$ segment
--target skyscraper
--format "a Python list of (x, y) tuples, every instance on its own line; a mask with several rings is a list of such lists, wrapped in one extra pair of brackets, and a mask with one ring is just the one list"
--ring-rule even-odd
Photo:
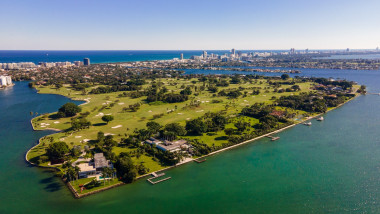
[(90, 64), (90, 59), (88, 58), (84, 58), (83, 62), (84, 66), (89, 66)]
[(235, 49), (232, 49), (231, 52), (231, 53), (234, 57), (235, 53)]
[(205, 51), (203, 51), (203, 58), (206, 59), (207, 57), (207, 52)]
[(180, 60), (183, 60), (183, 53), (181, 53), (180, 56)]

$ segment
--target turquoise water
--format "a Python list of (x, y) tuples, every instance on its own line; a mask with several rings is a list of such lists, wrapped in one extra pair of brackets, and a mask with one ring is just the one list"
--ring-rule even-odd
[[(52, 132), (32, 132), (29, 111), (44, 113), (54, 111), (69, 99), (61, 96), (36, 94), (34, 90), (28, 88), (26, 82), (17, 82), (15, 87), (0, 91), (0, 197), (0, 213), (123, 213), (146, 213), (150, 212), (161, 213), (380, 213), (380, 116), (379, 112), (380, 96), (374, 95), (361, 96), (340, 108), (326, 114), (323, 122), (314, 121), (311, 127), (297, 126), (279, 134), (281, 139), (273, 142), (265, 139), (230, 150), (208, 158), (206, 162), (200, 164), (192, 163), (170, 170), (165, 173), (173, 178), (153, 186), (143, 179), (131, 185), (126, 185), (98, 194), (78, 200), (73, 198), (71, 194), (61, 181), (46, 170), (29, 166), (24, 160), (25, 153), (41, 137)], [(367, 84), (372, 92), (380, 92), (380, 71), (333, 71), (310, 69), (304, 69), (302, 75), (342, 77)]]

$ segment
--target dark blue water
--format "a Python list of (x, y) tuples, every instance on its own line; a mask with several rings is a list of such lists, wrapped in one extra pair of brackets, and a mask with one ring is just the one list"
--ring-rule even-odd
[[(71, 62), (76, 61), (81, 61), (85, 58), (90, 58), (90, 63), (98, 63), (121, 62), (135, 61), (154, 60), (166, 60), (176, 58), (180, 58), (180, 54), (183, 53), (185, 58), (189, 58), (193, 55), (202, 55), (203, 51), (199, 50), (200, 51), (170, 51), (172, 50), (164, 51), (49, 51), (28, 51), (8, 51), (0, 50), (0, 62), (33, 62), (37, 64), (39, 62), (58, 62), (67, 61)], [(208, 51), (208, 53), (213, 53), (221, 55), (230, 52), (227, 50), (214, 50), (212, 51)]]

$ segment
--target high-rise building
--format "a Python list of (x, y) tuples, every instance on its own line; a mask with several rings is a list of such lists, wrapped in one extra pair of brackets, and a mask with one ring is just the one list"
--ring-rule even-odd
[(207, 57), (207, 52), (205, 51), (203, 51), (203, 58), (206, 59)]
[(10, 76), (0, 76), (0, 86), (8, 86), (12, 85), (12, 80)]
[(0, 86), (6, 86), (7, 85), (7, 81), (5, 76), (0, 76)]
[(307, 55), (309, 53), (309, 49), (306, 49), (305, 52)]
[(84, 58), (83, 62), (84, 66), (89, 66), (90, 64), (90, 59), (88, 58)]
[(235, 49), (232, 49), (231, 52), (232, 55), (235, 56)]
[(180, 60), (183, 60), (183, 53), (181, 53), (180, 56)]
[(74, 65), (78, 66), (82, 66), (83, 64), (83, 62), (79, 61), (74, 61)]
[(290, 54), (295, 54), (295, 48), (291, 48), (290, 50)]
[(351, 50), (348, 48), (345, 50), (348, 52)]
[(379, 47), (377, 47), (376, 49), (377, 53), (379, 51)]

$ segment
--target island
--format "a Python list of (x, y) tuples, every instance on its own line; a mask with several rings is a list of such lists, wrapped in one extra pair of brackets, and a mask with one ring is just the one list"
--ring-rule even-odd
[(30, 121), (35, 131), (50, 129), (58, 132), (41, 138), (38, 144), (29, 150), (26, 155), (26, 160), (32, 164), (43, 167), (56, 169), (56, 175), (63, 178), (74, 195), (78, 198), (121, 185), (152, 174), (153, 178), (148, 180), (152, 183), (171, 178), (160, 179), (163, 170), (196, 160), (200, 163), (205, 161), (204, 157), (265, 137), (275, 140), (280, 139), (274, 135), (285, 129), (309, 120), (340, 106), (365, 91), (365, 87), (350, 81), (321, 78), (291, 77), (285, 73), (281, 73), (277, 76), (271, 77), (254, 74), (238, 75), (216, 75), (186, 74), (176, 69), (129, 68), (118, 65), (96, 64), (96, 65), (58, 69), (43, 69), (32, 74), (29, 86), (37, 89), (39, 93), (63, 95), (72, 99), (84, 101), (80, 106), (70, 102), (62, 106), (55, 113), (31, 114), (37, 116)]

